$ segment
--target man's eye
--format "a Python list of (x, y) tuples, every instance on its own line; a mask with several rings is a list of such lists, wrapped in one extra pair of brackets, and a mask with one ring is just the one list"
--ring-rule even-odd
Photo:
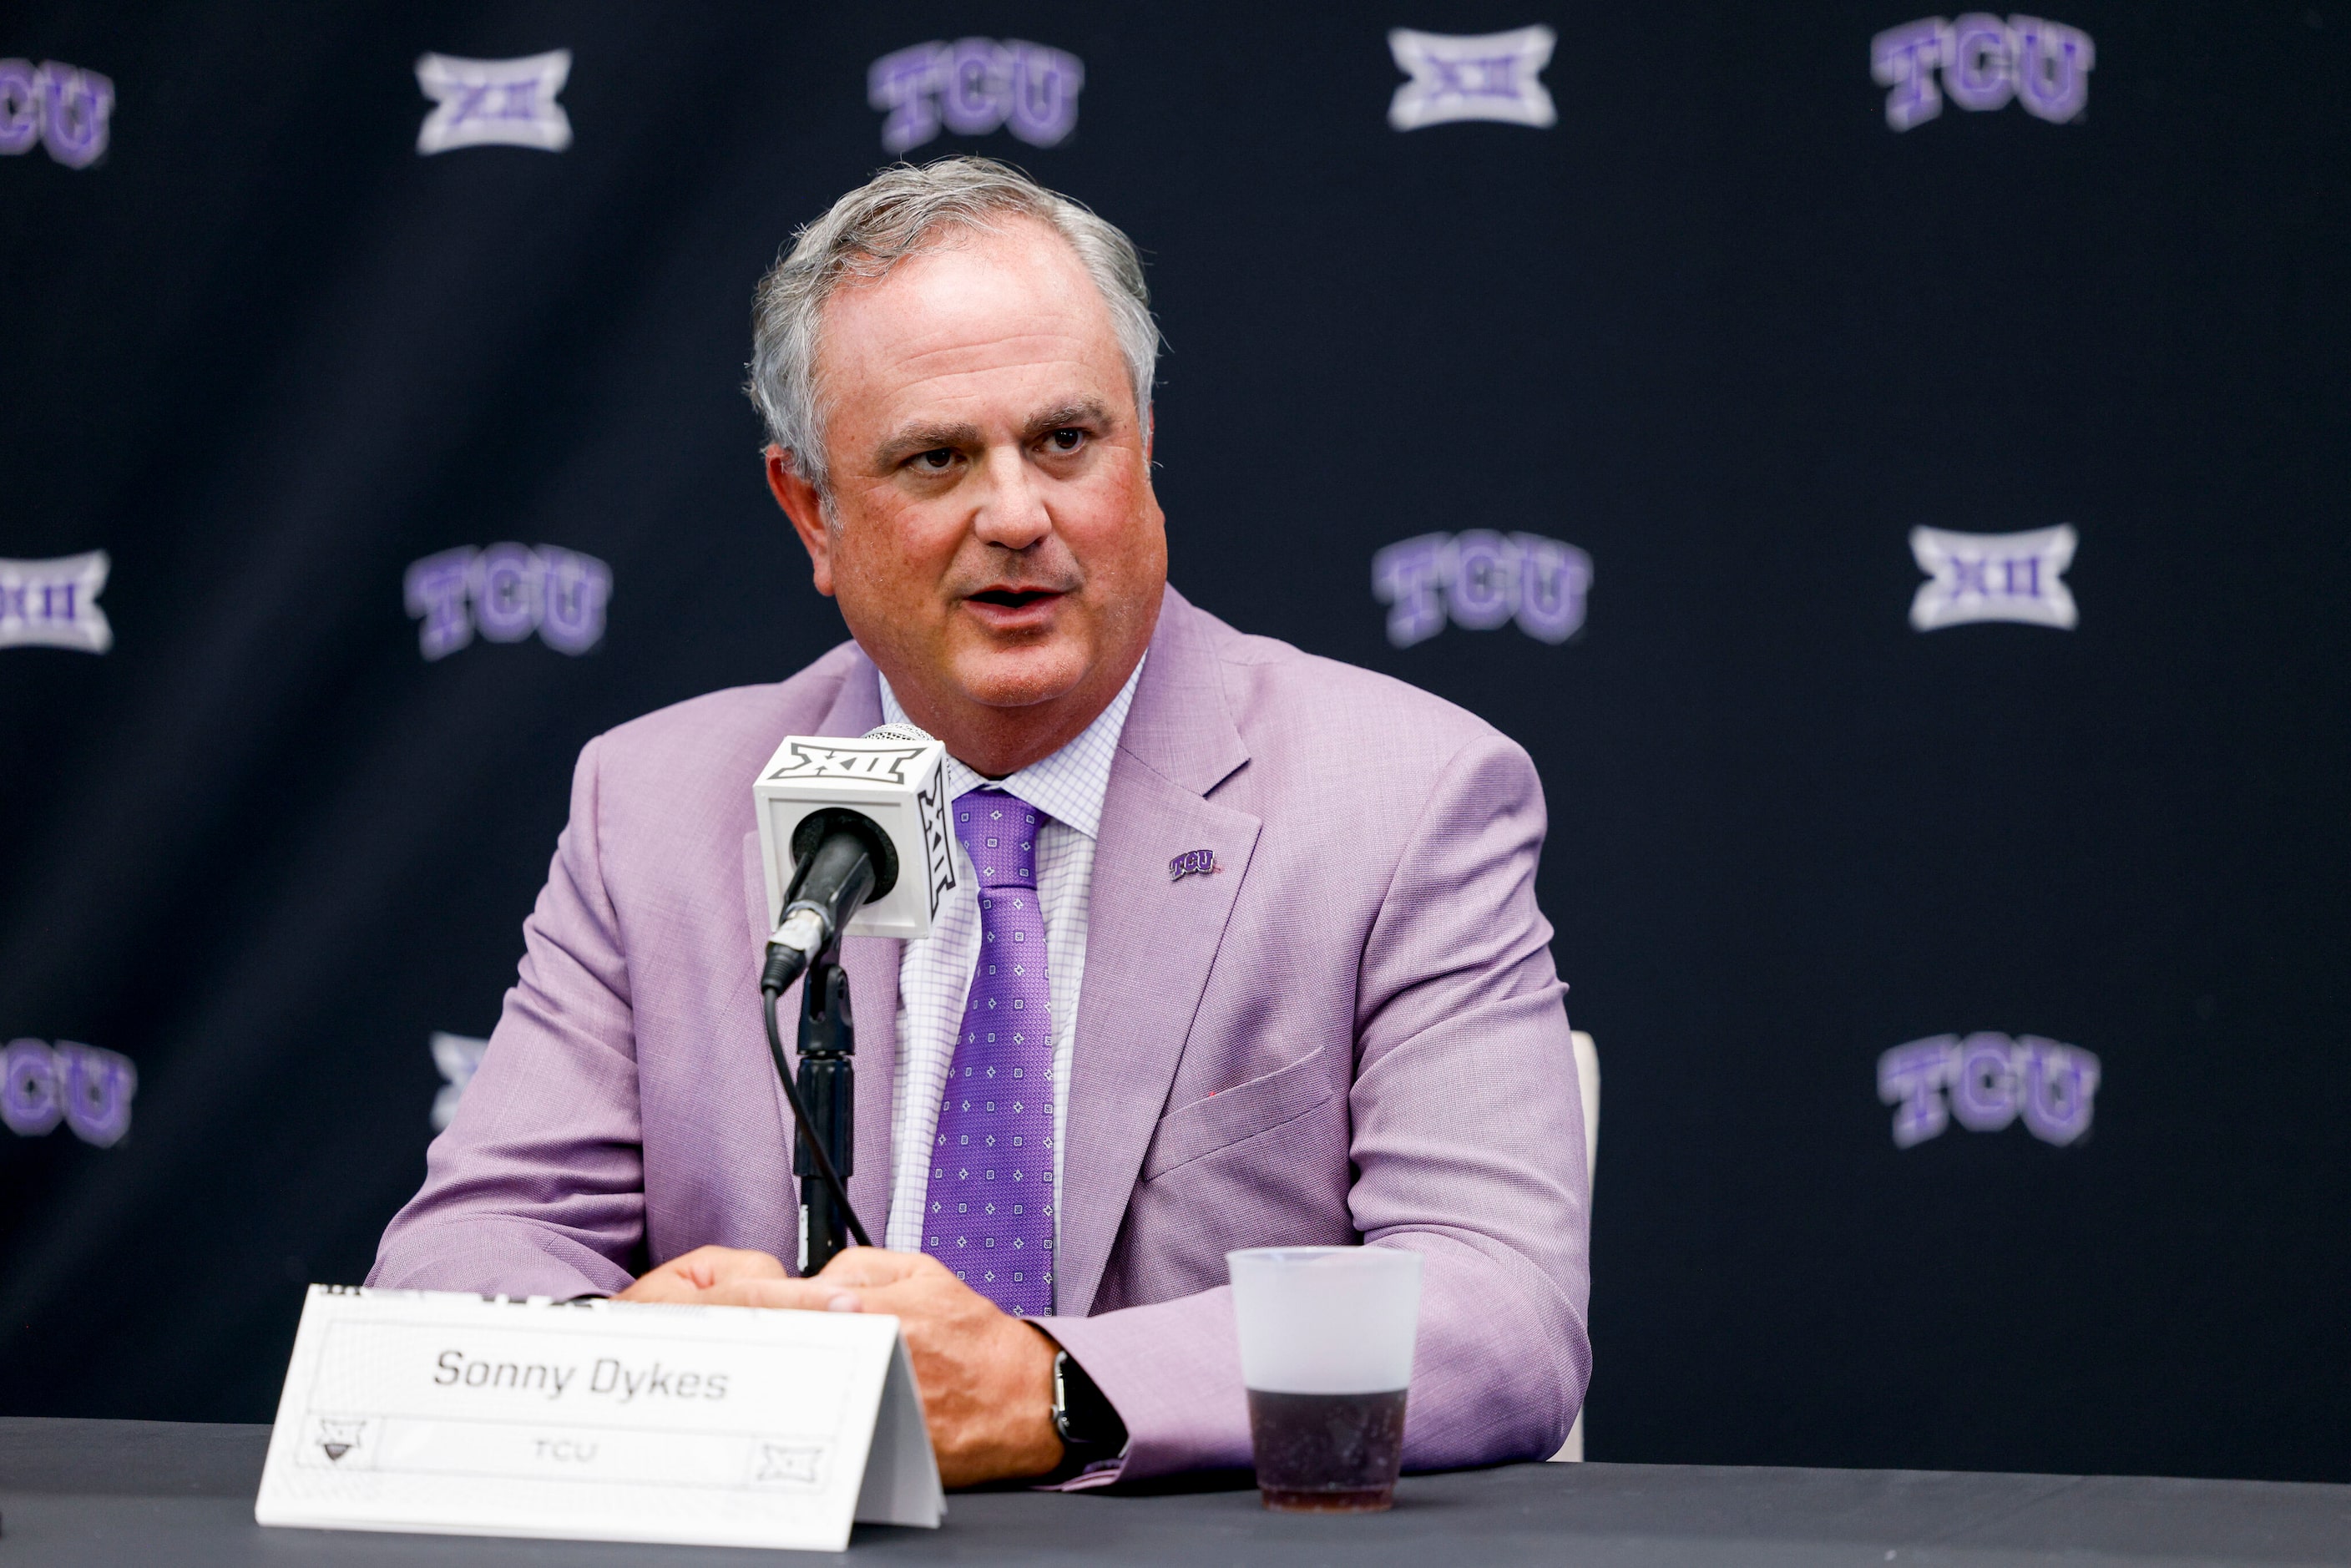
[(1056, 431), (1049, 438), (1056, 450), (1062, 453), (1075, 452), (1083, 443), (1086, 433), (1078, 429), (1066, 427)]
[(939, 448), (925, 452), (918, 455), (915, 460), (916, 465), (934, 473), (943, 471), (953, 464), (956, 455), (952, 449)]

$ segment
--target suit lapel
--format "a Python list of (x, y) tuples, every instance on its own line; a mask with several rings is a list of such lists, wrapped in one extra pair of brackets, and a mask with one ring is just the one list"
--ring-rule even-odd
[[(891, 1128), (894, 1080), (899, 962), (903, 943), (893, 938), (851, 937), (842, 943), (842, 965), (849, 977), (855, 1026), (858, 1087), (853, 1166), (847, 1184), (852, 1202), (878, 1247), (886, 1233), (893, 1156)], [(882, 722), (878, 680), (872, 664), (859, 657), (815, 734), (822, 736), (861, 736)], [(746, 890), (752, 941), (748, 961), (756, 977), (778, 911), (768, 911), (757, 830), (744, 840)], [(795, 1065), (801, 989), (797, 982), (779, 1002), (778, 1019), (788, 1060)], [(779, 1136), (788, 1149), (792, 1144), (792, 1118), (780, 1084), (771, 1084)], [(798, 1205), (796, 1185), (789, 1203)]]
[[(1090, 1311), (1261, 829), (1259, 818), (1203, 798), (1249, 757), (1224, 702), (1217, 657), (1201, 616), (1171, 590), (1113, 766), (1097, 842), (1083, 979), (1074, 1046), (1055, 1291), (1057, 1313), (1081, 1316)], [(1171, 880), (1169, 860), (1201, 848), (1215, 852), (1217, 872)]]

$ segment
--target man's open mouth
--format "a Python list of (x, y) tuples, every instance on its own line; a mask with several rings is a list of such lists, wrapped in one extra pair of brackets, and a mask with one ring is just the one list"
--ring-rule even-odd
[(973, 601), (1010, 609), (1019, 609), (1042, 600), (1059, 596), (1050, 591), (989, 590), (969, 595)]

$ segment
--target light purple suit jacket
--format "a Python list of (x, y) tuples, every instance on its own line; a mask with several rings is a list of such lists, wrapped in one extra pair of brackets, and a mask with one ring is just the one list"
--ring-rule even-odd
[[(1068, 1117), (1056, 1318), (1042, 1321), (1116, 1405), (1132, 1435), (1122, 1479), (1249, 1461), (1249, 1439), (1224, 1253), (1238, 1247), (1367, 1242), (1421, 1251), (1425, 1285), (1405, 1462), (1422, 1469), (1549, 1456), (1563, 1441), (1587, 1382), (1588, 1192), (1571, 1037), (1534, 884), (1546, 817), (1537, 776), (1522, 749), (1469, 714), (1398, 682), (1237, 632), (1169, 591), (1113, 768), (1100, 829)], [(430, 1148), (425, 1185), (386, 1230), (371, 1284), (563, 1297), (623, 1289), (637, 1270), (709, 1242), (796, 1256), (797, 1186), (789, 1168), (789, 1121), (762, 1033), (757, 981), (769, 929), (749, 787), (785, 734), (860, 735), (882, 719), (875, 667), (847, 643), (781, 685), (725, 690), (654, 713), (591, 740), (578, 761), (570, 817), (526, 934), (520, 977), (453, 1124)], [(899, 941), (853, 938), (844, 947), (861, 1022), (853, 1201), (874, 1235), (887, 1223)], [(1171, 881), (1170, 859), (1213, 849), (1219, 870)]]

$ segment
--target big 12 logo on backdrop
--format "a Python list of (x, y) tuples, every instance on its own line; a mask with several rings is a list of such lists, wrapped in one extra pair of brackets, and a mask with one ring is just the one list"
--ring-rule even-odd
[(1975, 534), (1916, 527), (1909, 540), (1917, 566), (1930, 577), (1914, 594), (1909, 617), (1914, 629), (1924, 632), (1978, 622), (2009, 622), (2072, 631), (2078, 623), (2077, 605), (2063, 576), (2072, 564), (2079, 538), (2070, 524), (2008, 534)]
[(528, 57), (499, 60), (475, 59), (426, 53), (414, 63), (420, 89), (437, 105), (421, 125), (416, 150), (421, 156), (482, 145), (507, 145), (561, 152), (572, 141), (571, 122), (557, 98), (568, 79), (572, 56), (567, 48)]
[(1476, 36), (1451, 36), (1396, 27), (1388, 34), (1392, 57), (1411, 79), (1395, 89), (1387, 117), (1398, 132), (1463, 120), (1485, 120), (1539, 128), (1552, 127), (1558, 118), (1553, 101), (1539, 75), (1551, 59), (1557, 37), (1552, 28), (1538, 25), (1501, 33)]
[(0, 559), (0, 646), (49, 646), (96, 653), (105, 653), (112, 644), (110, 623), (96, 601), (106, 582), (111, 566), (106, 551), (99, 550), (53, 559)]

